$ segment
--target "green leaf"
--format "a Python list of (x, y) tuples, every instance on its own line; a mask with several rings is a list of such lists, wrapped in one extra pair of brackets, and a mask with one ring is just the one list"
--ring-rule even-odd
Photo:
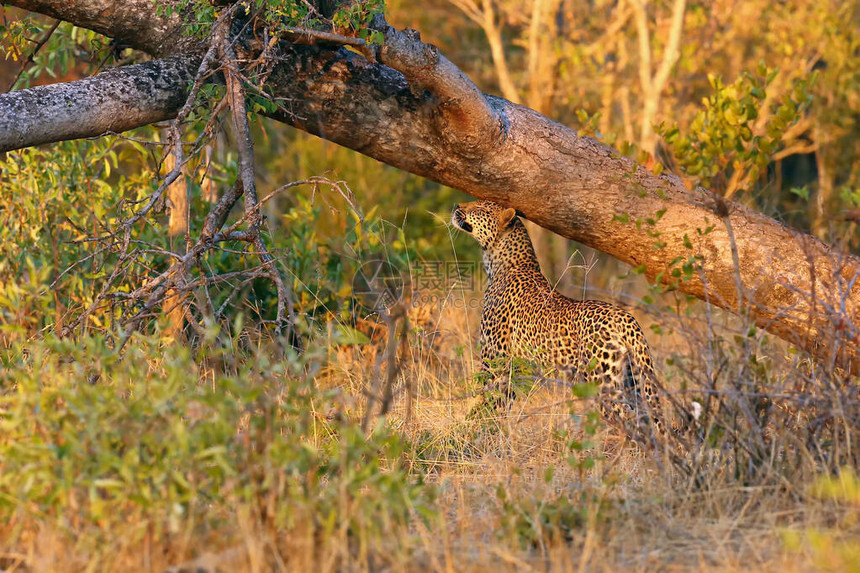
[(344, 346), (357, 345), (365, 345), (370, 343), (370, 338), (363, 333), (351, 327), (344, 324), (339, 324), (335, 327), (334, 338), (336, 343)]

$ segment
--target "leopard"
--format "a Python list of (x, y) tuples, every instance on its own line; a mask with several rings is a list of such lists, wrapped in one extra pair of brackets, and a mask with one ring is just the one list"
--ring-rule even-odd
[(642, 328), (630, 312), (611, 303), (598, 300), (574, 300), (558, 292), (543, 274), (527, 229), (516, 210), (485, 200), (456, 204), (452, 213), (452, 225), (475, 239), (481, 245), (483, 266), (487, 276), (480, 322), (480, 355), (481, 370), (488, 373), (501, 360), (524, 359), (555, 369), (573, 383), (590, 383), (598, 388), (599, 408), (604, 419), (629, 433), (659, 437), (666, 429), (662, 414), (660, 390), (650, 349)]

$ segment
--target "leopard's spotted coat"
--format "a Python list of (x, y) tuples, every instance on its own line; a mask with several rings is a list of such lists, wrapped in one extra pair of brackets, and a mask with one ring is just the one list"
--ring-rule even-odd
[(600, 385), (602, 414), (610, 421), (627, 427), (632, 420), (637, 426), (653, 424), (659, 433), (663, 430), (660, 401), (650, 351), (641, 327), (628, 311), (605, 302), (592, 300), (580, 301), (570, 299), (557, 292), (542, 274), (528, 232), (514, 211), (484, 200), (456, 205), (451, 221), (458, 228), (472, 235), (482, 246), (484, 267), (488, 276), (488, 285), (484, 296), (480, 337), (482, 366), (486, 370), (501, 357), (525, 358), (557, 368), (576, 382), (593, 382)]

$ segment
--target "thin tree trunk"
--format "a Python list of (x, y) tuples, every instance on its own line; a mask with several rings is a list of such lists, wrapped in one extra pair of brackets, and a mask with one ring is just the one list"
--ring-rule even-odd
[(217, 187), (211, 173), (212, 154), (213, 150), (211, 145), (207, 145), (205, 148), (205, 159), (204, 172), (201, 184), (201, 193), (203, 200), (209, 203), (216, 203), (218, 200)]
[(815, 140), (818, 145), (815, 155), (817, 170), (817, 188), (814, 195), (814, 201), (810, 202), (810, 210), (811, 227), (813, 234), (821, 240), (825, 240), (830, 232), (831, 216), (831, 204), (835, 190), (833, 160), (833, 148), (830, 135), (823, 132), (820, 127), (816, 126)]
[[(168, 234), (170, 245), (170, 250), (180, 256), (186, 254), (186, 236), (189, 231), (189, 217), (188, 188), (185, 176), (181, 176), (167, 187), (166, 194), (168, 214)], [(175, 339), (181, 339), (183, 331), (186, 309), (185, 300), (188, 294), (177, 294), (172, 288), (165, 297), (162, 307), (167, 317), (168, 324), (164, 332), (165, 336)], [(171, 152), (167, 152), (164, 159), (162, 170), (166, 173), (172, 171), (175, 165), (175, 155)]]
[(657, 69), (652, 73), (651, 40), (646, 9), (647, 0), (633, 0), (632, 4), (637, 28), (640, 61), (639, 66), (640, 82), (643, 95), (640, 135), (640, 147), (653, 156), (656, 150), (657, 137), (654, 131), (653, 126), (659, 111), (661, 97), (667, 80), (680, 54), (680, 45), (686, 6), (686, 0), (674, 0), (669, 36), (663, 53), (663, 57)]

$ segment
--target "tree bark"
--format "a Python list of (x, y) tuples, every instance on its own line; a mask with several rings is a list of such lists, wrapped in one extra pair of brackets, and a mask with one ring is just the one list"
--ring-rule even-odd
[[(681, 264), (694, 258), (697, 270), (678, 282), (677, 288), (735, 313), (748, 313), (758, 325), (823, 359), (858, 372), (860, 363), (857, 351), (860, 261), (737, 203), (726, 202), (701, 188), (689, 192), (677, 176), (655, 175), (611, 149), (529, 109), (480, 92), (470, 80), (433, 47), (422, 43), (417, 34), (386, 28), (378, 63), (343, 49), (285, 45), (268, 82), (278, 98), (289, 98), (289, 107), (273, 117), (394, 166), (518, 209), (529, 219), (557, 233), (596, 248), (644, 270), (649, 279), (667, 281)], [(54, 119), (57, 105), (65, 100), (46, 98), (42, 117), (29, 117), (32, 127), (48, 135), (53, 130), (66, 136)], [(148, 83), (176, 96), (164, 100), (180, 105), (188, 77), (176, 71), (173, 84)], [(103, 74), (90, 79), (103, 101), (115, 101), (118, 83), (102, 80)], [(104, 126), (86, 126), (77, 133), (78, 138), (103, 133)], [(0, 96), (0, 111), (14, 98), (29, 97), (22, 92)], [(0, 145), (10, 148), (7, 130), (0, 128)], [(64, 90), (70, 86), (50, 86), (47, 90)], [(140, 106), (147, 106), (142, 89)], [(99, 106), (96, 96), (88, 104)]]
[(97, 136), (110, 132), (121, 132), (174, 117), (185, 101), (188, 86), (196, 71), (196, 57), (171, 57), (141, 64), (112, 69), (92, 77), (72, 82), (37, 87), (0, 95), (0, 152), (51, 142)]
[(156, 58), (196, 49), (199, 44), (199, 40), (183, 33), (183, 21), (178, 13), (159, 16), (155, 12), (158, 6), (166, 7), (178, 4), (175, 0), (84, 0), (80, 1), (58, 0), (5, 0), (4, 3), (34, 12), (36, 12), (92, 30), (113, 39), (117, 47), (130, 47), (144, 51)]

